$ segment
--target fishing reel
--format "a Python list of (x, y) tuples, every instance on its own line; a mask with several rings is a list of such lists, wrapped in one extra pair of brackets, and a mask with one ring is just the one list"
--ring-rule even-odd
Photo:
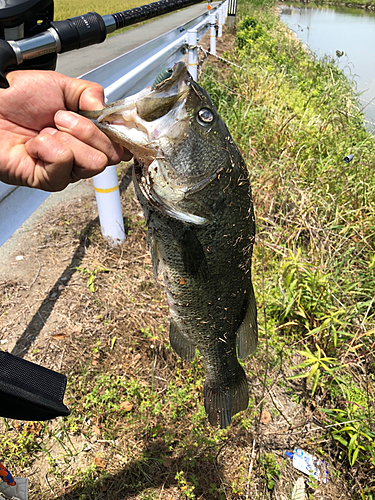
[[(56, 69), (57, 54), (90, 45), (103, 42), (108, 32), (116, 31), (117, 27), (116, 20), (111, 16), (101, 16), (93, 11), (89, 13), (62, 21), (53, 21), (54, 13), (54, 5), (53, 0), (0, 0), (0, 87), (5, 88), (9, 86), (5, 76), (5, 72), (14, 69), (33, 69), (52, 70)], [(106, 23), (104, 18), (109, 18)]]
[[(53, 20), (54, 12), (54, 4), (53, 0), (0, 0), (0, 39), (7, 41), (16, 41), (35, 36), (49, 29)], [(33, 59), (23, 61), (18, 67), (20, 69), (37, 69), (54, 70), (56, 67), (57, 53), (47, 53), (39, 56)]]

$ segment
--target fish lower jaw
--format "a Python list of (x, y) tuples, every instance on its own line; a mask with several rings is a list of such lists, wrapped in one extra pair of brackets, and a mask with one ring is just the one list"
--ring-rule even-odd
[(142, 147), (146, 147), (150, 145), (150, 138), (148, 130), (143, 127), (133, 123), (125, 122), (113, 122), (109, 124), (102, 124), (112, 131), (113, 134), (118, 138), (118, 142), (126, 142), (129, 146), (134, 145), (134, 147), (140, 146)]

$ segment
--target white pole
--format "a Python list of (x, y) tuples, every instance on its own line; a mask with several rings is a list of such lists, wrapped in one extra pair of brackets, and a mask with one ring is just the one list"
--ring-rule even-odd
[(197, 29), (189, 29), (188, 32), (188, 70), (193, 79), (197, 80)]
[(218, 37), (222, 38), (222, 34), (223, 18), (224, 18), (223, 11), (223, 5), (219, 7), (218, 12)]
[(108, 166), (104, 171), (93, 178), (94, 187), (96, 198), (102, 235), (108, 241), (111, 246), (115, 246), (124, 242), (126, 237), (125, 234), (122, 214), (120, 197), (116, 166)]
[(215, 12), (211, 13), (210, 11), (209, 15), (210, 29), (210, 51), (212, 55), (216, 55), (216, 16)]

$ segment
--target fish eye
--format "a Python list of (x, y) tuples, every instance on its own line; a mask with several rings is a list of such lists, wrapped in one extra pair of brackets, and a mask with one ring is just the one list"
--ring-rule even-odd
[(200, 109), (197, 115), (197, 121), (202, 125), (208, 125), (212, 123), (214, 119), (214, 117), (213, 113), (210, 109), (206, 108), (201, 108), (203, 109)]

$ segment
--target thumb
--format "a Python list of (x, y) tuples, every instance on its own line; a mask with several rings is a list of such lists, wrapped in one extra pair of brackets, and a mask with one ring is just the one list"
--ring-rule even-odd
[(99, 84), (83, 80), (73, 79), (69, 78), (64, 80), (65, 87), (64, 91), (65, 95), (67, 109), (73, 111), (78, 111), (78, 109), (87, 111), (103, 109), (105, 107), (104, 94), (104, 90)]

